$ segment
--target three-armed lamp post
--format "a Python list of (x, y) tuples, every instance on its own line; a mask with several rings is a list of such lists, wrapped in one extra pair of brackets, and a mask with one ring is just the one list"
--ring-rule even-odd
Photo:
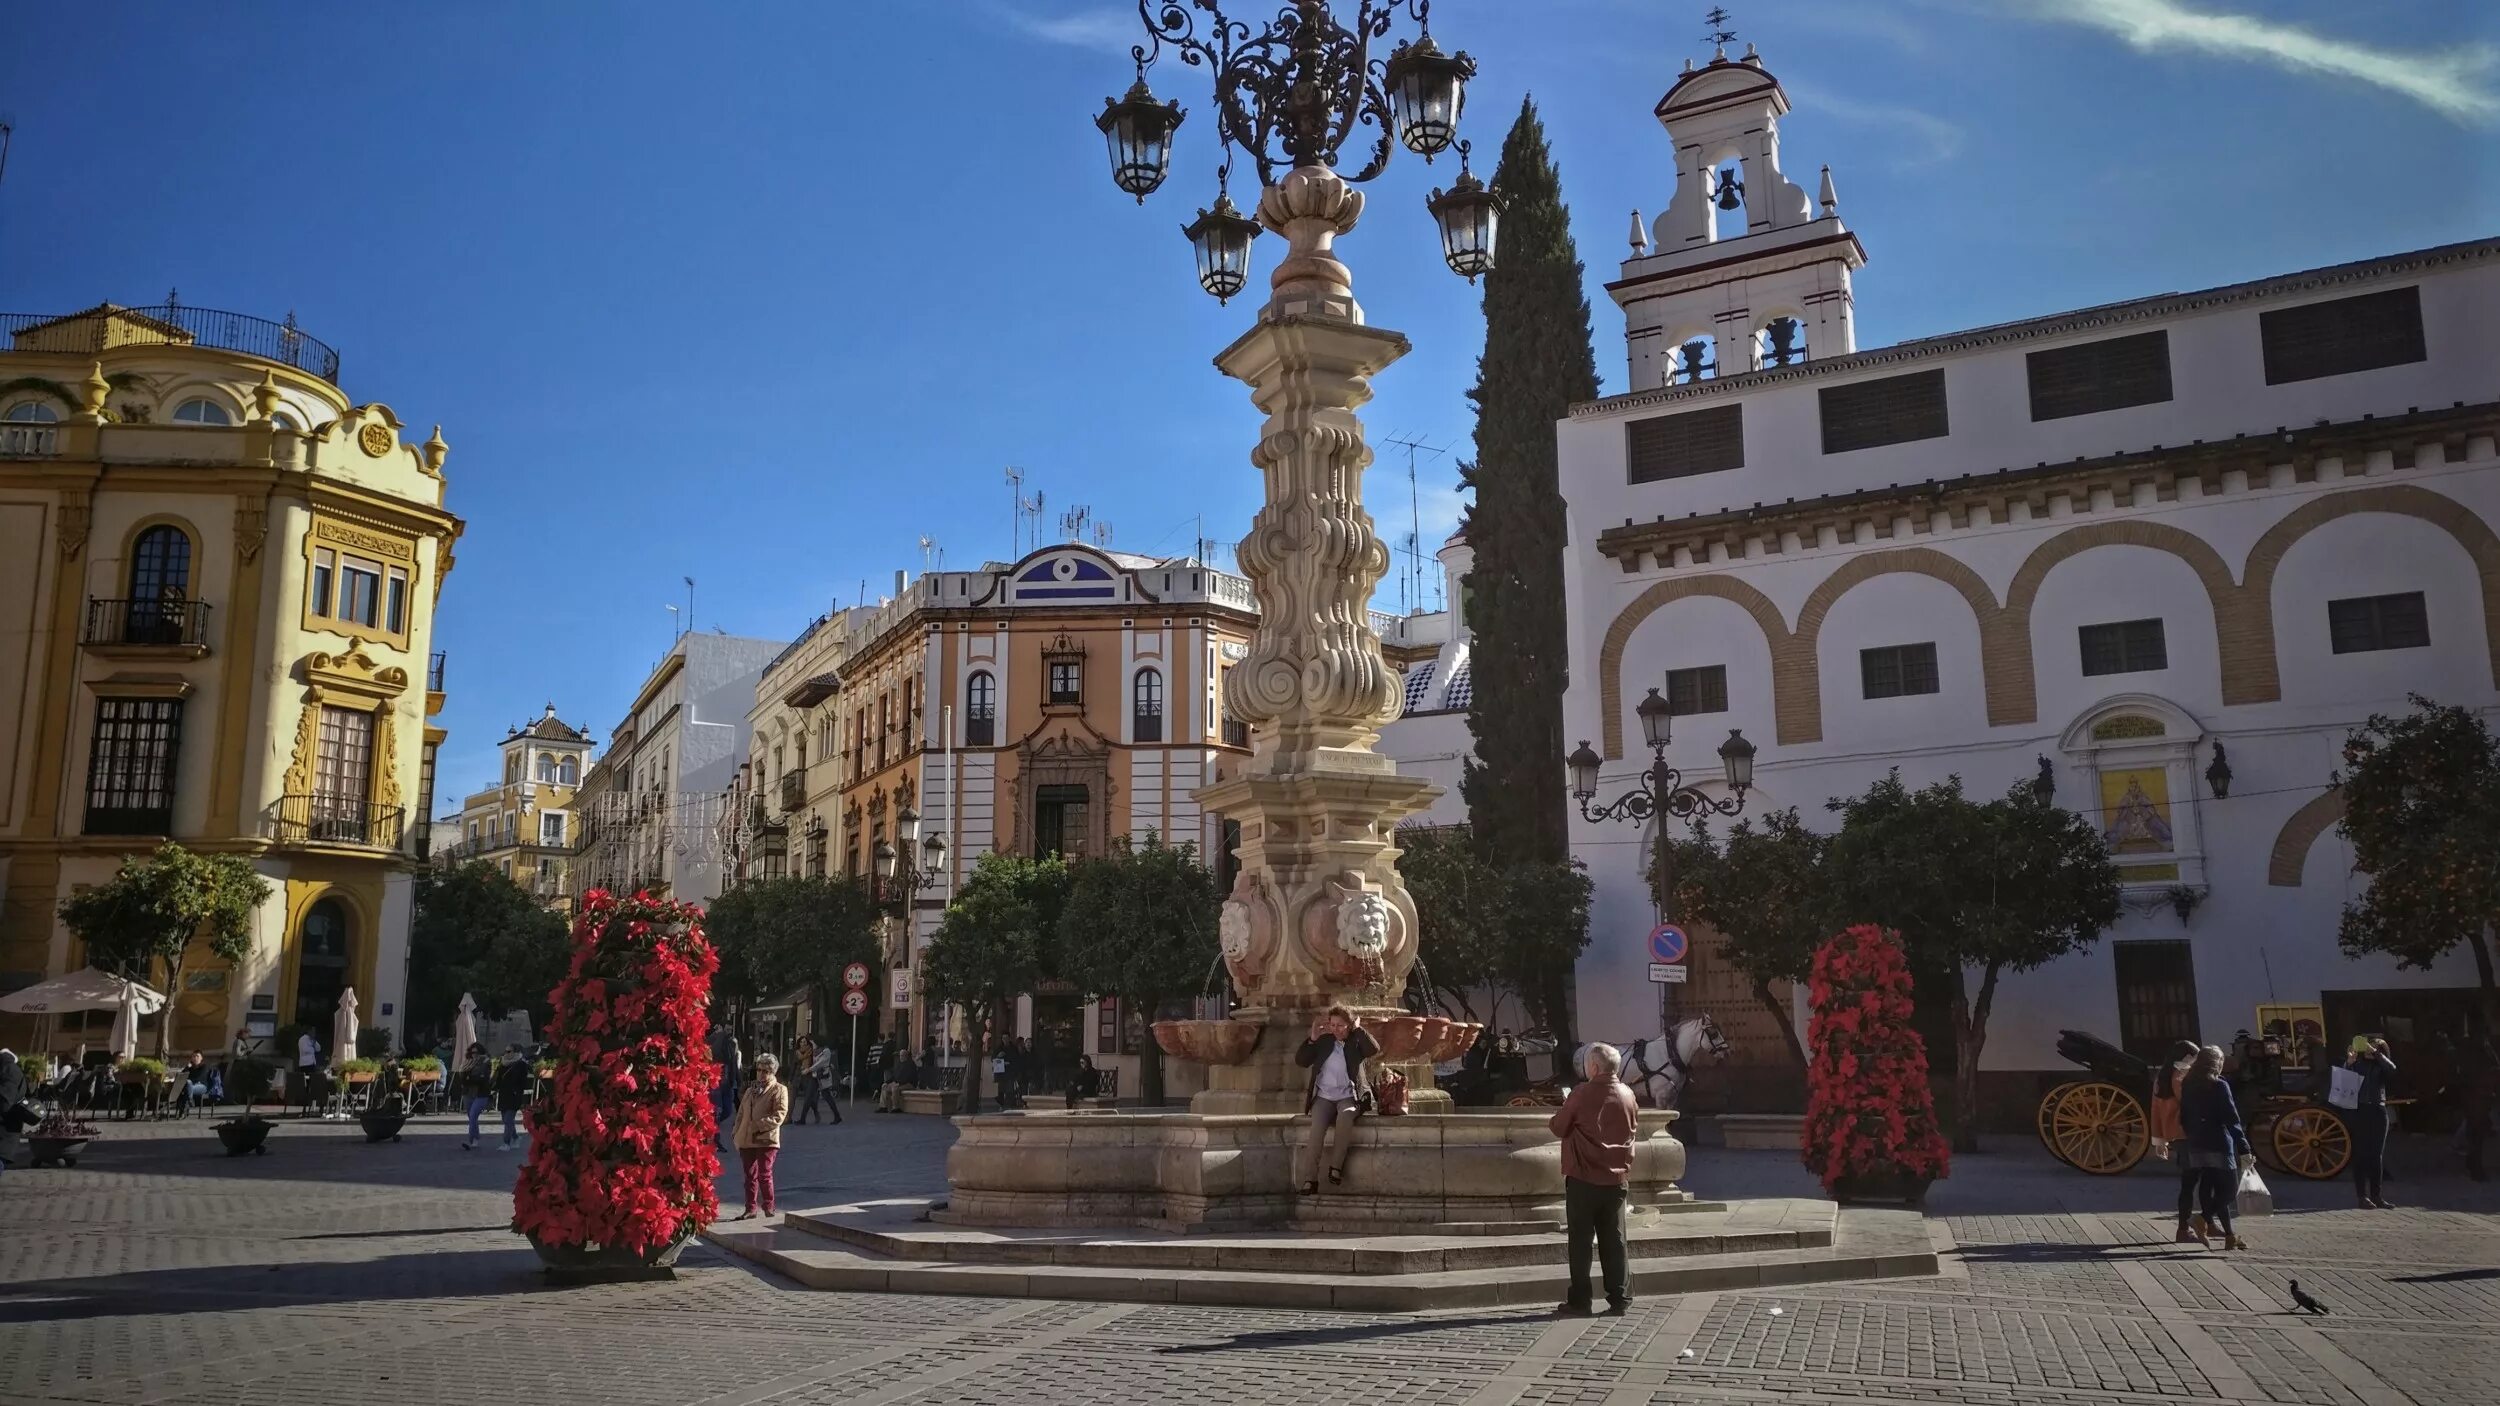
[(948, 845), (942, 833), (934, 831), (916, 842), (920, 857), (916, 863), (911, 856), (921, 817), (908, 802), (899, 807), (895, 816), (905, 839), (901, 848), (881, 836), (873, 843), (871, 857), (880, 901), (897, 903), (897, 919), (887, 946), (886, 966), (893, 970), (909, 967), (913, 960), (911, 941), (916, 895), (920, 888), (943, 876)]
[[(1583, 818), (1591, 823), (1615, 819), (1638, 824), (1655, 820), (1654, 878), (1659, 887), (1659, 913), (1662, 921), (1675, 921), (1672, 841), (1668, 822), (1707, 812), (1725, 816), (1740, 813), (1752, 783), (1756, 747), (1733, 728), (1718, 750), (1729, 795), (1716, 799), (1685, 783), (1683, 775), (1666, 761), (1674, 708), (1654, 687), (1635, 709), (1654, 759), (1636, 787), (1601, 805), (1596, 800), (1601, 759), (1584, 739), (1566, 759), (1571, 791)], [(1661, 983), (1661, 1015), (1671, 1033), (1672, 986)]]

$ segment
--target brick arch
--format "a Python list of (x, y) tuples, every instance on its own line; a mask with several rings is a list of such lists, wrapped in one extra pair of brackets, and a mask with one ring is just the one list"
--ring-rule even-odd
[[(1984, 692), (1990, 726), (2032, 720), (2032, 692), (2025, 658), (2019, 674), (2005, 646), (2006, 613), (1985, 581), (1964, 562), (1930, 547), (1907, 547), (1877, 551), (1851, 558), (1816, 587), (1802, 606), (1788, 658), (1776, 661), (1789, 675), (1786, 686), (1815, 701), (1811, 735), (1792, 740), (1820, 741), (1819, 632), (1832, 607), (1851, 589), (1877, 576), (1905, 573), (1929, 576), (1955, 589), (1969, 604), (1980, 633)], [(1781, 741), (1791, 741), (1783, 727)]]
[[(1626, 604), (1609, 625), (1600, 643), (1598, 662), (1601, 750), (1608, 760), (1623, 757), (1624, 710), (1620, 705), (1622, 658), (1632, 634), (1652, 613), (1675, 601), (1696, 597), (1722, 598), (1743, 608), (1759, 624), (1771, 653), (1775, 709), (1779, 742), (1812, 741), (1819, 737), (1819, 723), (1810, 713), (1805, 720), (1811, 728), (1804, 736), (1792, 735), (1791, 716), (1797, 704), (1781, 683), (1783, 651), (1790, 649), (1790, 634), (1778, 607), (1756, 588), (1731, 576), (1713, 575), (1666, 580), (1652, 584)], [(1804, 706), (1816, 710), (1816, 702), (1809, 696)]]
[(2023, 696), (2017, 722), (2036, 718), (2035, 674), (2033, 668), (2031, 614), (2044, 581), (2055, 566), (2092, 548), (2113, 545), (2142, 546), (2178, 557), (2193, 570), (2205, 588), (2215, 625), (2221, 678), (2221, 698), (2225, 705), (2274, 701), (2280, 693), (2268, 596), (2237, 586), (2219, 553), (2204, 539), (2165, 523), (2135, 519), (2099, 522), (2072, 527), (2044, 541), (2025, 559), (2010, 585), (2006, 602), (2008, 671), (2018, 677)]
[(2297, 887), (2301, 885), (2306, 858), (2318, 837), (2344, 816), (2345, 804), (2339, 788), (2330, 788), (2300, 807), (2284, 822), (2272, 846), (2268, 868), (2268, 881), (2271, 886)]
[(2252, 548), (2243, 576), (2245, 592), (2264, 608), (2269, 626), (2266, 643), (2272, 657), (2271, 592), (2278, 565), (2294, 543), (2330, 520), (2365, 513), (2385, 513), (2422, 519), (2446, 531), (2474, 560), (2480, 580), (2488, 662), (2496, 685), (2500, 685), (2500, 536), (2468, 507), (2445, 495), (2412, 485), (2379, 485), (2333, 494), (2307, 502), (2269, 528)]

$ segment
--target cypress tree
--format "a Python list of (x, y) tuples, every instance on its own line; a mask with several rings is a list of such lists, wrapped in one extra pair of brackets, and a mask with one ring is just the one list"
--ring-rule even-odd
[[(1469, 398), (1476, 408), (1475, 459), (1460, 468), (1475, 496), (1462, 524), (1474, 556), (1463, 599), (1474, 636), (1469, 722), (1476, 754), (1466, 762), (1462, 786), (1476, 840), (1488, 860), (1500, 866), (1568, 861), (1562, 701), (1568, 675), (1562, 563), (1566, 524), (1558, 480), (1555, 425), (1574, 403), (1595, 398), (1599, 390), (1582, 269), (1544, 129), (1530, 97), (1505, 139), (1493, 185), (1505, 196), (1496, 267), (1485, 279), (1486, 344)], [(1547, 972), (1539, 990), (1521, 992), (1559, 1035), (1567, 1035), (1570, 969)]]

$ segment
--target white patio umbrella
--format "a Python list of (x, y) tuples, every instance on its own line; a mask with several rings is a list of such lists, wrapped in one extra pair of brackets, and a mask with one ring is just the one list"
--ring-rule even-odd
[(464, 993), (458, 1005), (453, 1038), (452, 1062), (455, 1068), (464, 1064), (470, 1047), (477, 1042), (476, 1004), (470, 994)]
[(116, 1013), (109, 1037), (110, 1048), (116, 1061), (127, 1060), (136, 1056), (138, 1049), (138, 1021), (140, 1002), (126, 993), (115, 1009)]
[(332, 1057), (333, 1067), (356, 1056), (358, 1029), (358, 1004), (353, 988), (349, 987), (342, 992), (334, 1019)]

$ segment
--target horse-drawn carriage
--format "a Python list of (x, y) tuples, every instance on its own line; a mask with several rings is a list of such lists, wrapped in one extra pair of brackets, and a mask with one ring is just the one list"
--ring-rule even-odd
[[(1623, 1061), (1620, 1075), (1643, 1107), (1674, 1107), (1695, 1066), (1727, 1059), (1731, 1047), (1726, 1037), (1709, 1013), (1683, 1017), (1668, 1030), (1618, 1045)], [(1494, 1052), (1485, 1100), (1515, 1108), (1558, 1107), (1579, 1079), (1576, 1063), (1588, 1046), (1579, 1046), (1570, 1062), (1561, 1058), (1552, 1039), (1537, 1031), (1511, 1042), (1511, 1053)]]
[[(2351, 1131), (2338, 1110), (2323, 1101), (2327, 1080), (2310, 1056), (2318, 1038), (2295, 1023), (2264, 1022), (2265, 1036), (2239, 1036), (2226, 1069), (2258, 1159), (2273, 1170), (2313, 1180), (2333, 1179), (2348, 1166), (2353, 1144)], [(2040, 1099), (2035, 1120), (2040, 1141), (2057, 1160), (2093, 1175), (2117, 1175), (2133, 1169), (2150, 1150), (2149, 1108), (2156, 1066), (2088, 1033), (2061, 1030), (2057, 1048), (2062, 1057), (2088, 1070), (2091, 1077), (2058, 1084)]]

